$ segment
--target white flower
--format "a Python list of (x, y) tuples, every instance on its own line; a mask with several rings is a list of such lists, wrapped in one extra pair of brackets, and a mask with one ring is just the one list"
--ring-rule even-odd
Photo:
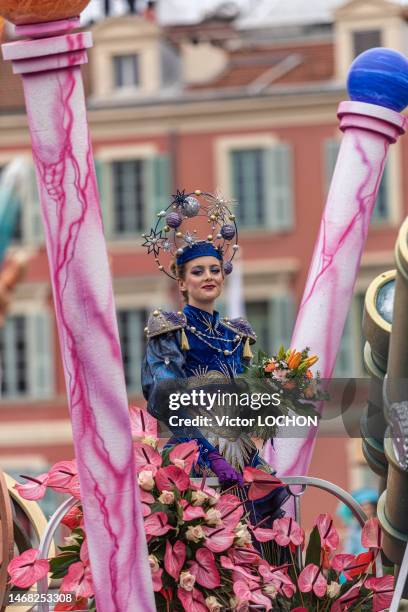
[(155, 484), (155, 483), (152, 472), (149, 470), (143, 470), (139, 473), (138, 478), (138, 483), (141, 488), (146, 491), (150, 491), (154, 488)]
[(148, 559), (149, 561), (150, 568), (152, 573), (154, 573), (160, 569), (158, 558), (153, 555), (149, 555)]
[(141, 440), (142, 442), (143, 443), (150, 446), (154, 448), (156, 448), (157, 444), (157, 439), (153, 436), (146, 436)]
[(222, 515), (220, 511), (214, 508), (210, 508), (206, 513), (204, 519), (207, 524), (217, 526), (215, 525), (220, 525), (222, 522)]
[(264, 586), (263, 590), (265, 593), (266, 594), (273, 599), (275, 599), (277, 595), (278, 592), (276, 587), (272, 584), (266, 584), (268, 585)]
[(163, 504), (169, 505), (173, 503), (175, 498), (174, 493), (170, 491), (164, 490), (163, 491), (159, 497), (158, 496), (158, 501), (159, 501)]
[(246, 525), (242, 524), (239, 524), (235, 529), (235, 538), (234, 543), (239, 546), (246, 546), (244, 545), (249, 544), (252, 542), (251, 535)]
[(196, 579), (194, 575), (193, 575), (188, 571), (183, 571), (182, 573), (181, 571), (179, 583), (181, 587), (187, 591), (191, 591), (193, 590)]
[(205, 535), (203, 530), (201, 526), (199, 525), (195, 525), (197, 526), (189, 526), (186, 533), (186, 539), (194, 542), (197, 543), (202, 539), (203, 539)]
[(208, 495), (204, 492), (200, 490), (196, 491), (193, 491), (192, 496), (192, 505), (195, 506), (200, 506), (208, 500)]
[(78, 545), (78, 541), (77, 536), (78, 538), (80, 537), (79, 534), (71, 534), (71, 535), (64, 538), (64, 545), (70, 546), (73, 545)]
[(334, 581), (332, 581), (328, 586), (327, 584), (327, 589), (326, 593), (328, 597), (333, 599), (339, 595), (341, 588), (340, 584)]
[(220, 602), (213, 596), (208, 596), (205, 601), (209, 611), (212, 612), (219, 612), (222, 608), (222, 606)]
[(218, 502), (221, 496), (219, 493), (215, 492), (215, 493), (209, 496), (209, 505), (212, 506), (216, 505)]
[(282, 381), (286, 380), (288, 371), (286, 370), (280, 369), (278, 368), (273, 371), (272, 376), (274, 378), (277, 380)]

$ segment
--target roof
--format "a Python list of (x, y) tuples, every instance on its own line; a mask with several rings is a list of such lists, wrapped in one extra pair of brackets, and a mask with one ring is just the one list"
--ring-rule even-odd
[(243, 13), (236, 23), (238, 28), (243, 29), (289, 25), (289, 26), (296, 25), (322, 24), (333, 22), (333, 12), (340, 6), (345, 4), (344, 0), (260, 0), (254, 3), (249, 11)]

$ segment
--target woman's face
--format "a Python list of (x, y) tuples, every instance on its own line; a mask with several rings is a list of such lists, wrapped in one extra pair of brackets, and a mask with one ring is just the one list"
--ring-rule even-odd
[(185, 264), (185, 278), (178, 281), (180, 290), (188, 292), (188, 303), (193, 306), (206, 309), (205, 307), (212, 309), (213, 302), (218, 298), (222, 291), (224, 283), (222, 264), (216, 257), (210, 256), (203, 256), (190, 261)]

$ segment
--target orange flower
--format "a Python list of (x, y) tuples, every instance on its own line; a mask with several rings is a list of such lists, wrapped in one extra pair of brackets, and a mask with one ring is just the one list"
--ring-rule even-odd
[(306, 375), (308, 379), (312, 379), (313, 378), (313, 374), (311, 370), (307, 370)]
[(300, 352), (296, 352), (293, 354), (291, 354), (287, 362), (289, 369), (296, 369), (300, 364), (302, 360), (302, 355)]
[(270, 361), (265, 365), (264, 370), (267, 374), (268, 373), (272, 372), (275, 368), (276, 366), (274, 361)]
[(305, 362), (306, 364), (307, 362), (307, 367), (309, 368), (317, 362), (319, 358), (318, 357), (317, 355), (313, 355), (313, 356), (308, 357)]

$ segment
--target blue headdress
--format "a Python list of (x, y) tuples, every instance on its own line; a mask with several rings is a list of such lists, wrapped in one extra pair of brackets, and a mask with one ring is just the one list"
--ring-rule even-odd
[[(158, 218), (155, 227), (151, 229), (150, 234), (143, 234), (144, 241), (143, 245), (147, 248), (148, 254), (153, 254), (159, 269), (172, 278), (177, 278), (170, 272), (170, 259), (174, 257), (178, 266), (196, 258), (206, 256), (212, 256), (223, 262), (223, 267), (225, 274), (230, 274), (233, 268), (232, 260), (238, 248), (238, 232), (235, 217), (231, 210), (233, 201), (224, 199), (219, 193), (215, 195), (197, 190), (191, 193), (177, 190), (169, 206), (157, 214)], [(205, 217), (207, 222), (210, 226), (210, 233), (203, 239), (198, 237), (198, 229), (190, 226), (200, 217)], [(164, 260), (167, 254), (167, 262)]]

